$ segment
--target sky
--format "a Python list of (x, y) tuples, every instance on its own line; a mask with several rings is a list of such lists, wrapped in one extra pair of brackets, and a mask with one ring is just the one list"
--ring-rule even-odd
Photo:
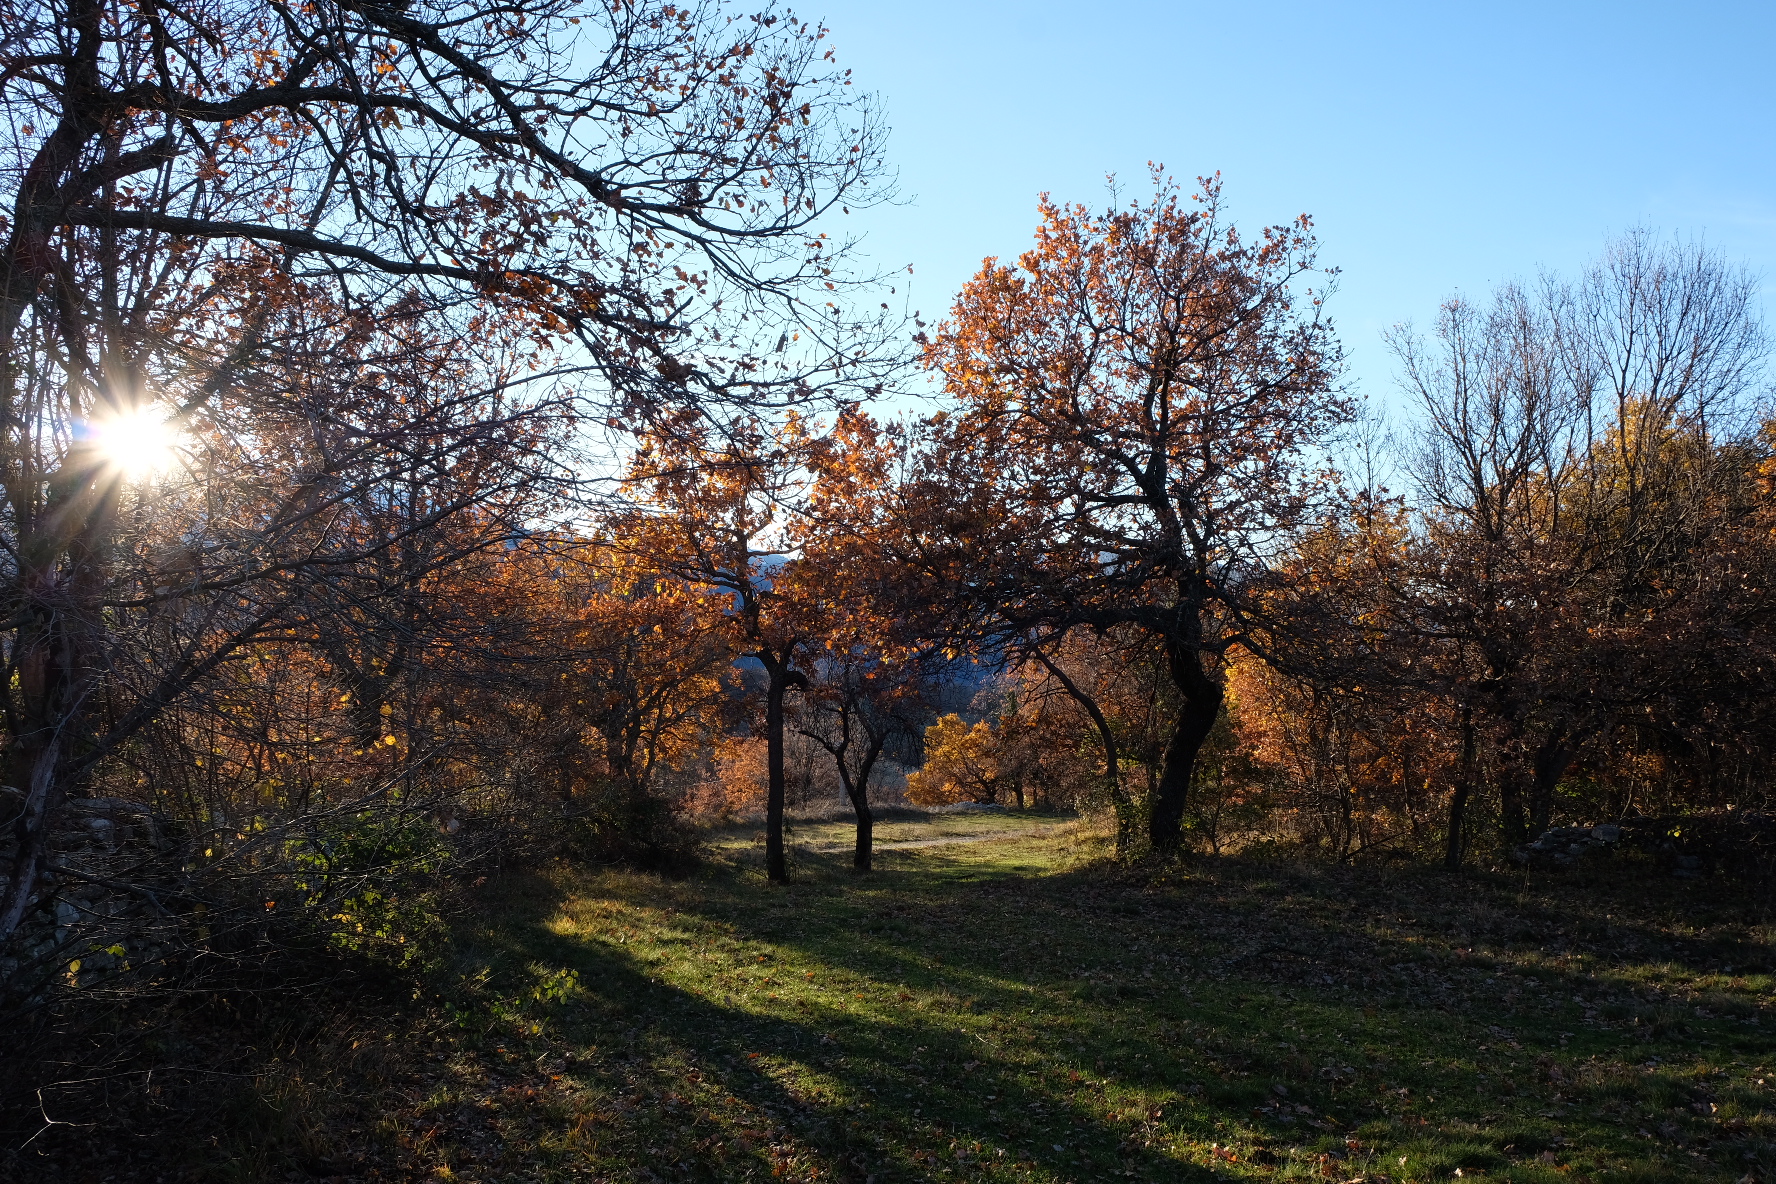
[(1038, 193), (1102, 206), (1109, 173), (1134, 197), (1154, 160), (1182, 181), (1220, 171), (1227, 210), (1242, 228), (1313, 215), (1325, 263), (1342, 269), (1332, 307), (1358, 391), (1391, 404), (1394, 369), (1380, 333), (1399, 321), (1428, 326), (1449, 294), (1483, 295), (1497, 282), (1580, 268), (1613, 235), (1636, 225), (1707, 241), (1757, 272), (1776, 305), (1776, 4), (1240, 3), (1009, 4), (970, 0), (827, 0), (798, 7), (801, 18), (824, 18), (840, 60), (884, 106), (902, 202), (855, 215), (838, 228), (864, 232), (868, 261), (883, 268), (913, 265), (914, 306), (939, 314), (986, 255), (1013, 258), (1031, 242)]

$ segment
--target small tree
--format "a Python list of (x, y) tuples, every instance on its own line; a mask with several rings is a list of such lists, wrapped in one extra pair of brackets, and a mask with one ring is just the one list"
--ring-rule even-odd
[[(948, 713), (933, 723), (925, 731), (925, 760), (921, 768), (908, 776), (907, 798), (918, 805), (938, 805), (966, 801), (987, 804), (995, 803), (1001, 793), (1014, 788), (1019, 765), (996, 720), (982, 719), (971, 725), (958, 714)], [(1021, 799), (1022, 789), (1019, 783), (1014, 790)]]
[(874, 814), (869, 801), (870, 780), (891, 741), (911, 735), (930, 714), (930, 678), (919, 655), (871, 652), (866, 640), (842, 631), (828, 637), (825, 652), (815, 657), (810, 667), (815, 671), (805, 703), (801, 731), (829, 754), (856, 820), (853, 867), (865, 873), (872, 868)]
[(788, 881), (783, 831), (786, 790), (784, 761), (785, 700), (789, 691), (809, 689), (804, 654), (824, 631), (825, 596), (800, 550), (801, 507), (809, 486), (807, 455), (815, 446), (804, 421), (793, 417), (776, 429), (750, 418), (717, 435), (707, 423), (652, 435), (631, 461), (629, 487), (645, 498), (642, 505), (615, 520), (616, 537), (643, 562), (686, 583), (718, 603), (730, 653), (756, 661), (764, 673), (764, 737), (767, 747), (767, 875), (774, 883)]

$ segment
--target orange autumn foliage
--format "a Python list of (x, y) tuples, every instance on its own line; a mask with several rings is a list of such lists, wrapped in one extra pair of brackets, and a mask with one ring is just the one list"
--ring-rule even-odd
[(907, 776), (907, 800), (924, 807), (966, 801), (995, 803), (1013, 763), (1007, 758), (1001, 730), (984, 718), (970, 726), (960, 715), (950, 712), (928, 727), (925, 734), (925, 761), (921, 768)]

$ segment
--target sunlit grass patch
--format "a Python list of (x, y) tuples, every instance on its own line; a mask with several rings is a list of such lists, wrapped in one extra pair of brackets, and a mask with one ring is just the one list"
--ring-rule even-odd
[[(1562, 881), (1526, 890), (1522, 879), (1302, 868), (1227, 859), (1132, 875), (1090, 858), (1091, 831), (1072, 822), (1037, 835), (992, 815), (988, 841), (889, 850), (873, 876), (854, 876), (845, 849), (802, 848), (796, 884), (767, 887), (747, 847), (689, 881), (557, 865), (490, 883), (484, 914), (464, 926), (441, 1004), (455, 1009), (446, 1070), (388, 1112), (386, 1136), (410, 1171), (458, 1179), (1083, 1181), (1090, 1180), (1735, 1180), (1772, 1174), (1767, 944), (1724, 909), (1718, 930), (1685, 921), (1686, 905), (1710, 886)], [(964, 835), (950, 820), (900, 834)]]

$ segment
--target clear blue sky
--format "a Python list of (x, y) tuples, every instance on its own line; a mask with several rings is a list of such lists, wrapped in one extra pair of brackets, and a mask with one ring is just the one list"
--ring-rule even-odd
[(1249, 228), (1309, 212), (1317, 219), (1325, 261), (1344, 270), (1333, 308), (1361, 390), (1387, 399), (1393, 372), (1378, 333), (1401, 319), (1428, 324), (1442, 298), (1456, 289), (1478, 295), (1496, 281), (1580, 266), (1613, 233), (1637, 224), (1706, 239), (1776, 282), (1776, 4), (1127, 3), (1117, 5), (831, 0), (798, 8), (800, 17), (824, 16), (840, 58), (884, 103), (893, 132), (889, 150), (908, 204), (853, 218), (876, 265), (914, 264), (916, 304), (937, 313), (986, 254), (1012, 258), (1030, 242), (1037, 193), (1101, 204), (1107, 172), (1138, 190), (1153, 159), (1184, 181), (1219, 169), (1234, 219)]

